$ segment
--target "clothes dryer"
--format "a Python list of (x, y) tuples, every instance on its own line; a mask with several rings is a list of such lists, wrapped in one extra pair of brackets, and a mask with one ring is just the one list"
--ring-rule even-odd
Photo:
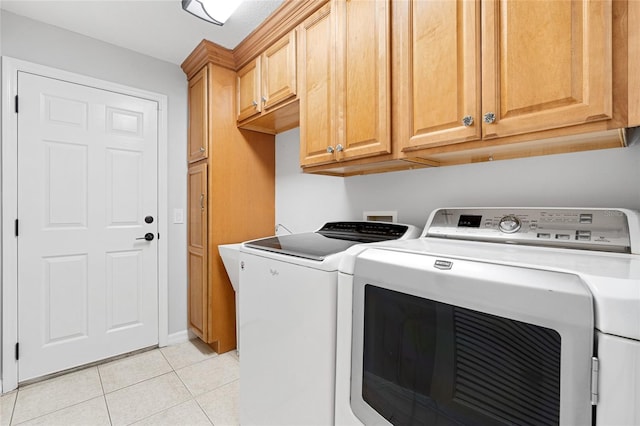
[(623, 209), (527, 208), (452, 208), (433, 211), (421, 238), (352, 248), (343, 257), (339, 272), (337, 322), (336, 425), (389, 424), (439, 424), (640, 425), (640, 219), (637, 212)]

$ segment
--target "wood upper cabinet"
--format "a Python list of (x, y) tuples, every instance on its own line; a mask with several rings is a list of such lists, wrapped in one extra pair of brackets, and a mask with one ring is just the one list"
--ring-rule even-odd
[(303, 23), (300, 28), (300, 67), (301, 96), (300, 116), (301, 138), (301, 166), (308, 166), (391, 153), (390, 128), (390, 1), (333, 0)]
[[(495, 1), (482, 4), (482, 86), (483, 138), (500, 137), (567, 126), (612, 118), (612, 2), (608, 0), (592, 1), (588, 0), (529, 2)], [(495, 121), (491, 122), (492, 113)]]
[[(399, 115), (399, 126), (406, 127), (407, 133), (399, 136), (408, 147), (418, 147), (478, 139), (482, 136), (479, 122), (481, 93), (480, 76), (480, 3), (475, 1), (406, 1), (394, 6), (403, 15), (396, 19), (407, 21), (409, 25), (399, 26), (399, 31), (406, 32), (399, 39), (405, 42), (397, 56), (399, 76), (400, 107), (409, 113)], [(464, 126), (463, 117), (473, 121), (475, 125)]]
[(335, 148), (338, 160), (345, 160), (391, 152), (390, 121), (391, 114), (390, 69), (390, 1), (340, 0), (335, 3), (337, 23), (336, 48), (336, 101), (338, 109), (337, 122), (338, 131)]
[(261, 66), (261, 100), (264, 111), (268, 111), (283, 102), (296, 96), (297, 92), (296, 31), (294, 30), (271, 46), (260, 56)]
[(335, 62), (333, 58), (335, 40), (334, 21), (335, 17), (331, 1), (307, 19), (299, 28), (300, 41), (299, 45), (300, 97), (300, 162), (302, 166), (313, 164), (321, 164), (335, 161), (334, 148), (328, 149), (335, 137), (335, 87), (332, 83), (335, 72)]
[[(251, 126), (244, 126), (243, 122), (256, 118), (264, 122), (269, 121), (260, 117), (269, 114), (278, 108), (285, 105), (287, 101), (295, 99), (297, 92), (296, 35), (295, 29), (277, 41), (257, 57), (239, 70), (237, 74), (238, 98), (238, 121), (241, 127), (249, 128), (253, 130)], [(260, 130), (260, 123), (258, 123), (255, 130)], [(298, 124), (297, 118), (294, 125)], [(279, 128), (272, 131), (281, 130)]]
[(207, 158), (208, 152), (208, 107), (207, 103), (208, 81), (208, 69), (204, 66), (189, 82), (188, 89), (189, 115), (188, 138), (188, 159), (189, 163), (201, 160)]
[(407, 100), (402, 107), (408, 120), (403, 151), (483, 139), (499, 138), (572, 126), (612, 118), (612, 6), (610, 1), (510, 1), (488, 0), (483, 2), (467, 1), (412, 1), (402, 3), (400, 19), (407, 22), (405, 33), (407, 49), (400, 57), (400, 72)]
[(260, 75), (260, 58), (258, 57), (250, 62), (237, 72), (237, 86), (238, 98), (237, 102), (238, 108), (238, 121), (242, 121), (259, 114), (262, 110), (262, 103), (260, 99), (261, 90), (260, 85), (261, 80)]
[(188, 170), (188, 289), (188, 316), (189, 328), (200, 338), (206, 341), (208, 329), (207, 325), (208, 321), (207, 307), (208, 295), (208, 252), (207, 235), (208, 231), (207, 220), (208, 215), (207, 206), (208, 198), (207, 187), (207, 162), (200, 162), (190, 166)]

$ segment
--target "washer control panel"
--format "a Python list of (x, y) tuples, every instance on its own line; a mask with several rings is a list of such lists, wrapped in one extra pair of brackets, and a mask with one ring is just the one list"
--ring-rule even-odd
[(631, 247), (628, 218), (624, 211), (615, 209), (529, 208), (454, 208), (436, 210), (432, 215), (423, 235), (429, 237), (546, 246), (580, 249), (630, 253)]

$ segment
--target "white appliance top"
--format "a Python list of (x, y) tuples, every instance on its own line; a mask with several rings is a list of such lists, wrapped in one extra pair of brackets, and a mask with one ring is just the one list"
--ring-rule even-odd
[(357, 255), (365, 250), (386, 250), (389, 256), (400, 255), (404, 252), (425, 255), (424, 262), (458, 259), (576, 274), (588, 285), (595, 302), (595, 327), (604, 333), (640, 340), (640, 257), (637, 252), (640, 235), (640, 220), (637, 212), (621, 209), (529, 209), (499, 208), (501, 209), (439, 209), (431, 214), (421, 238), (407, 241), (392, 241), (350, 248), (343, 257), (339, 268), (342, 273), (353, 274)]
[(364, 243), (383, 242), (393, 240), (416, 238), (420, 235), (420, 230), (412, 225), (372, 221), (341, 221), (325, 223), (318, 231), (270, 237), (244, 242), (241, 247), (241, 252), (277, 259), (286, 262), (328, 271), (336, 271), (342, 255), (351, 246)]

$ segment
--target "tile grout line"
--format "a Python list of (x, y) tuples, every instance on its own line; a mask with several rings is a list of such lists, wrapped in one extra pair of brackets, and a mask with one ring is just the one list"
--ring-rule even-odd
[[(162, 351), (160, 351), (162, 355), (170, 366), (176, 376), (185, 387), (192, 396), (191, 400), (193, 400), (201, 411), (212, 425), (214, 425), (213, 421), (202, 407), (198, 401), (196, 396), (192, 393), (188, 386), (184, 382), (173, 365)], [(196, 362), (183, 367), (181, 368), (185, 368), (191, 365), (197, 364), (199, 362)], [(215, 357), (213, 356), (205, 358), (207, 359), (200, 361), (201, 362), (209, 359)], [(214, 352), (217, 357), (219, 355)], [(184, 401), (187, 402), (189, 401)]]
[[(91, 400), (100, 397), (95, 395), (94, 397), (75, 402), (73, 404), (62, 407), (50, 412), (36, 416), (22, 421), (18, 425), (51, 415), (72, 407), (85, 403)], [(14, 426), (13, 419), (15, 412), (15, 407), (17, 404), (18, 396), (21, 390), (19, 387), (17, 395), (16, 393), (16, 398), (14, 402), (14, 406), (11, 417), (11, 421), (10, 425)], [(85, 371), (95, 367), (99, 377), (99, 373), (97, 370), (97, 366), (93, 366), (82, 370), (78, 370), (78, 372)], [(52, 380), (61, 377), (63, 377), (67, 374), (53, 378)], [(77, 373), (75, 372), (71, 372), (70, 374)], [(39, 383), (45, 383), (45, 381)]]
[(16, 391), (15, 399), (14, 399), (11, 412), (9, 423), (10, 426), (13, 424), (13, 417), (15, 412), (15, 408), (17, 404), (18, 394), (20, 391), (19, 387)]
[(210, 417), (209, 416), (205, 409), (201, 406), (200, 402), (194, 396), (194, 400), (198, 407), (203, 413), (207, 419), (208, 419), (212, 426), (213, 425), (214, 425), (213, 419)]
[(176, 371), (172, 371), (166, 373), (162, 375), (151, 378), (139, 383), (142, 383), (146, 381), (152, 380), (158, 377), (171, 374), (175, 374), (183, 385), (190, 395), (189, 399), (176, 403), (176, 404), (165, 407), (159, 411), (151, 414), (143, 418), (136, 420), (130, 424), (134, 424), (140, 422), (149, 418), (165, 412), (180, 405), (188, 402), (191, 400), (195, 401), (195, 397), (193, 395), (175, 372)]
[[(198, 397), (202, 396), (210, 392), (225, 386), (239, 379), (239, 378), (223, 383), (216, 387), (208, 390), (198, 395), (194, 394), (178, 373), (177, 370), (173, 370), (178, 378), (183, 384), (193, 397), (194, 399)], [(192, 366), (203, 363), (211, 359), (226, 355), (228, 353), (218, 354), (216, 352), (216, 356), (212, 357), (196, 362), (184, 367), (180, 368), (179, 370), (185, 369)], [(228, 355), (235, 359), (239, 362), (233, 355)]]
[(108, 403), (106, 398), (106, 394), (102, 378), (100, 371), (99, 366), (96, 366), (97, 371), (101, 386), (103, 399), (106, 407), (110, 425), (113, 425), (113, 423)]
[[(199, 395), (195, 395), (180, 376), (177, 371), (162, 352), (162, 354), (165, 358), (173, 370), (173, 371), (176, 376), (185, 387), (191, 395), (193, 400), (204, 415), (211, 424), (212, 425), (216, 425), (207, 413), (200, 404), (197, 398), (207, 394), (208, 393), (227, 385), (234, 382), (233, 381), (221, 385), (213, 389), (207, 391)], [(200, 361), (192, 363), (188, 365), (181, 367), (180, 370), (196, 365), (217, 357), (222, 355), (215, 352), (213, 353), (216, 354)]]

